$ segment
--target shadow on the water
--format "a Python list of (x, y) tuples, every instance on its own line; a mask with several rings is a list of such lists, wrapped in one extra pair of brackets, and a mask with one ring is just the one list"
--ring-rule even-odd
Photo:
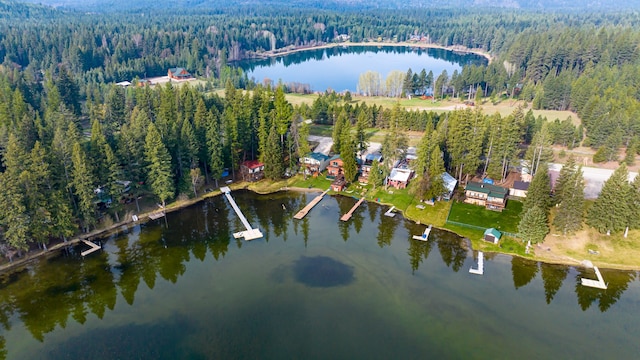
[(354, 268), (330, 257), (324, 256), (320, 256), (310, 257), (302, 256), (293, 265), (294, 276), (296, 281), (310, 287), (327, 287), (344, 286), (350, 284), (354, 279)]

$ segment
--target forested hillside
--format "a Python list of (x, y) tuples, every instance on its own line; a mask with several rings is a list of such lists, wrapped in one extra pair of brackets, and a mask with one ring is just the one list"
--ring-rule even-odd
[[(226, 168), (237, 172), (240, 161), (258, 158), (266, 161), (266, 176), (275, 180), (296, 167), (298, 157), (308, 152), (304, 119), (335, 125), (336, 152), (348, 154), (363, 146), (361, 134), (366, 127), (383, 128), (389, 133), (384, 145), (390, 159), (406, 145), (402, 135), (404, 130), (426, 131), (420, 157), (420, 172), (425, 180), (443, 166), (461, 179), (482, 172), (500, 180), (516, 161), (521, 147), (528, 147), (525, 159), (538, 164), (549, 159), (550, 144), (572, 147), (582, 144), (598, 149), (596, 161), (617, 160), (619, 148), (627, 147), (626, 163), (632, 163), (640, 147), (640, 14), (633, 12), (551, 12), (496, 9), (390, 9), (347, 11), (270, 7), (201, 10), (195, 7), (176, 13), (170, 9), (137, 13), (82, 14), (2, 1), (4, 14), (0, 20), (0, 143), (2, 165), (0, 179), (0, 222), (5, 253), (69, 236), (80, 230), (92, 229), (103, 212), (117, 217), (123, 214), (116, 204), (107, 211), (96, 193), (119, 194), (121, 182), (131, 180), (134, 198), (143, 193), (161, 203), (196, 192), (202, 177), (215, 182)], [(470, 66), (455, 74), (432, 74), (437, 97), (471, 98), (496, 102), (518, 98), (532, 103), (535, 108), (577, 111), (584, 123), (578, 127), (570, 120), (547, 122), (521, 110), (507, 117), (487, 115), (477, 111), (460, 111), (445, 115), (372, 107), (348, 101), (348, 95), (325, 94), (311, 106), (293, 107), (285, 101), (283, 86), (273, 90), (249, 82), (232, 62), (286, 46), (312, 46), (336, 41), (339, 34), (347, 34), (353, 42), (395, 42), (410, 41), (480, 49), (491, 54), (493, 61), (487, 66)], [(165, 74), (171, 66), (185, 67), (206, 84), (198, 87), (116, 87), (115, 82)], [(406, 70), (408, 74), (403, 92), (424, 92), (425, 84)], [(201, 91), (225, 86), (224, 99)], [(433, 161), (441, 152), (443, 163)]]

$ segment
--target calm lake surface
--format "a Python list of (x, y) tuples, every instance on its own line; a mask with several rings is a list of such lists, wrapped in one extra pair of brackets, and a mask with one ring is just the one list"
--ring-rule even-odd
[(274, 82), (309, 84), (312, 91), (323, 91), (330, 89), (337, 91), (348, 90), (355, 93), (360, 75), (368, 71), (378, 72), (384, 80), (391, 71), (398, 70), (405, 72), (410, 68), (415, 72), (419, 72), (424, 68), (426, 72), (433, 71), (434, 81), (445, 69), (450, 77), (455, 70), (461, 71), (462, 66), (469, 64), (486, 64), (487, 60), (483, 57), (473, 54), (463, 54), (441, 49), (414, 49), (407, 47), (384, 46), (380, 47), (368, 46), (352, 46), (348, 47), (336, 47), (328, 49), (313, 49), (290, 54), (274, 58), (238, 62), (237, 65), (245, 71), (250, 79), (261, 82), (265, 79), (269, 79)]
[(253, 226), (259, 226), (267, 238), (250, 242), (234, 240), (231, 234), (243, 227), (224, 197), (213, 198), (167, 217), (167, 228), (162, 218), (114, 236), (104, 243), (104, 250), (82, 259), (79, 254), (83, 246), (31, 265), (26, 271), (3, 278), (0, 290), (0, 347), (4, 357), (14, 359), (319, 359), (518, 358), (529, 359), (604, 358), (632, 359), (640, 353), (638, 314), (640, 310), (640, 289), (636, 272), (601, 271), (610, 288), (605, 291), (578, 286), (580, 276), (595, 277), (590, 271), (564, 266), (547, 265), (502, 255), (488, 256), (483, 277), (467, 273), (475, 263), (474, 254), (457, 235), (434, 229), (429, 242), (411, 240), (412, 234), (421, 234), (425, 226), (382, 215), (388, 208), (365, 202), (347, 224), (338, 220), (356, 201), (348, 197), (327, 197), (302, 221), (292, 219), (293, 214), (317, 194), (290, 193), (263, 195), (240, 191), (231, 193)]

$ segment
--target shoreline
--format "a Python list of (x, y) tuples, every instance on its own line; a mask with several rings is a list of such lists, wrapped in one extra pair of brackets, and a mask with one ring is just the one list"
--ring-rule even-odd
[[(65, 242), (56, 243), (46, 250), (41, 249), (32, 252), (17, 260), (0, 265), (0, 276), (6, 276), (12, 273), (21, 271), (33, 261), (55, 255), (59, 251), (67, 247), (74, 246), (85, 240), (94, 241), (103, 241), (117, 231), (131, 228), (137, 225), (141, 225), (151, 220), (150, 215), (158, 212), (157, 210), (143, 213), (138, 216), (138, 221), (127, 219), (103, 229), (97, 229), (85, 234), (80, 234)], [(534, 256), (530, 258), (507, 252), (490, 250), (480, 250), (487, 253), (501, 254), (520, 257), (537, 262), (560, 265), (582, 267), (582, 261), (560, 254), (547, 257), (538, 255), (537, 252), (546, 250), (542, 244), (536, 244), (534, 248)], [(265, 195), (285, 191), (292, 191), (306, 193), (323, 192), (324, 190), (317, 188), (308, 188), (285, 186), (276, 187), (262, 192), (255, 186), (250, 186), (255, 183), (240, 182), (227, 185), (233, 190), (248, 190), (260, 195)], [(171, 203), (164, 210), (165, 214), (178, 211), (201, 202), (209, 198), (221, 195), (221, 191), (217, 189), (210, 192), (206, 192), (192, 199)], [(627, 271), (640, 271), (640, 265), (634, 266), (598, 262), (599, 268), (604, 269)], [(406, 215), (404, 210), (397, 209), (406, 220), (416, 223), (421, 222)], [(439, 230), (450, 232), (464, 238), (469, 239), (449, 229), (433, 226)], [(376, 202), (376, 204), (390, 206), (395, 204), (383, 202)], [(331, 193), (332, 196), (341, 194)], [(472, 251), (478, 251), (472, 247)]]
[(261, 53), (253, 53), (254, 57), (250, 57), (246, 59), (269, 58), (274, 58), (284, 56), (291, 54), (310, 50), (327, 49), (344, 46), (348, 47), (357, 46), (363, 46), (378, 47), (382, 46), (405, 47), (409, 47), (425, 49), (439, 49), (467, 54), (473, 54), (486, 58), (489, 64), (493, 61), (493, 57), (487, 52), (481, 49), (472, 49), (461, 45), (445, 46), (433, 43), (395, 42), (355, 42), (345, 41), (347, 42), (331, 43), (327, 43), (313, 46), (298, 48), (290, 48), (291, 46), (273, 50), (266, 51)]

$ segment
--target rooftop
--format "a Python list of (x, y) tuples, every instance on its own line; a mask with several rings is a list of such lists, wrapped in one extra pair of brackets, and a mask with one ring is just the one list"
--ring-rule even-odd
[(465, 190), (477, 192), (486, 194), (493, 197), (498, 197), (503, 198), (508, 194), (508, 189), (495, 185), (485, 183), (475, 182), (470, 182), (466, 184)]
[(242, 166), (244, 166), (252, 170), (262, 166), (264, 166), (265, 165), (257, 160), (247, 160), (249, 161), (244, 161), (242, 164)]
[(393, 168), (388, 178), (389, 180), (394, 181), (407, 182), (410, 178), (412, 171), (407, 169)]

